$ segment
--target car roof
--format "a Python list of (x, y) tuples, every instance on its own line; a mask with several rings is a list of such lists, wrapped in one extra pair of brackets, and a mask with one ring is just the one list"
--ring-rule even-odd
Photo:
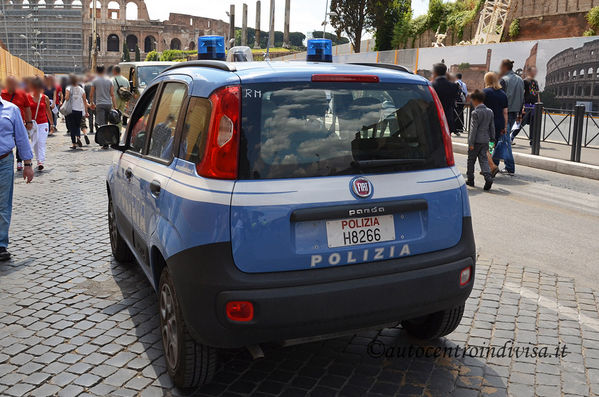
[(310, 82), (313, 74), (358, 74), (377, 75), (382, 83), (429, 84), (425, 78), (408, 72), (397, 70), (397, 65), (371, 64), (352, 64), (285, 61), (240, 62), (236, 63), (217, 61), (194, 61), (177, 64), (163, 72), (161, 76), (165, 77), (171, 75), (187, 75), (195, 81), (201, 81), (208, 84), (194, 84), (191, 95), (198, 96), (207, 96), (212, 90), (224, 85), (233, 84), (269, 83), (278, 82)]

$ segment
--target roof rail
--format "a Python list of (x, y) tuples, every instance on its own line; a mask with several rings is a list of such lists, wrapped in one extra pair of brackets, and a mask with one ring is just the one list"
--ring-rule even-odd
[(399, 71), (408, 73), (412, 74), (414, 73), (407, 68), (401, 65), (392, 64), (384, 63), (379, 63), (359, 62), (349, 62), (349, 64), (365, 66), (376, 67)]
[(223, 61), (209, 60), (195, 60), (193, 61), (180, 62), (168, 68), (163, 71), (164, 72), (186, 67), (205, 67), (217, 69), (230, 72), (234, 72), (237, 70), (235, 66), (229, 63)]

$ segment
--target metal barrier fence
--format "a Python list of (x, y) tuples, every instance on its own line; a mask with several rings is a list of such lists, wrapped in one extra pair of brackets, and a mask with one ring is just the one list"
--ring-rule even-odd
[[(539, 137), (539, 139), (532, 139), (531, 152), (538, 155), (540, 148), (540, 142), (547, 142), (572, 146), (571, 161), (575, 161), (580, 162), (580, 150), (582, 147), (586, 148), (599, 149), (599, 112), (595, 112), (587, 111), (583, 105), (576, 106), (574, 110), (565, 110), (549, 108), (544, 108), (542, 102), (535, 105), (533, 121), (537, 120), (536, 115), (541, 115), (540, 120), (532, 125), (528, 124), (522, 127), (521, 132), (526, 138), (531, 139), (531, 130), (537, 130), (540, 134), (532, 134), (533, 137)], [(470, 129), (470, 115), (472, 108), (471, 103), (457, 103), (464, 106), (464, 133), (468, 133)], [(455, 112), (456, 121), (460, 114), (456, 107)]]

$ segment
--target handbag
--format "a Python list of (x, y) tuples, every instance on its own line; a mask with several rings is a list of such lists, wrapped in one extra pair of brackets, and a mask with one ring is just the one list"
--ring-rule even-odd
[(68, 100), (64, 102), (60, 108), (59, 112), (65, 116), (65, 117), (71, 114), (72, 112), (72, 93), (71, 91), (71, 95)]
[(509, 142), (506, 140), (510, 139), (510, 135), (506, 133), (507, 134), (501, 134), (493, 152), (493, 158), (498, 159), (505, 159), (508, 153), (509, 149)]
[(36, 134), (38, 129), (38, 126), (36, 121), (38, 114), (41, 101), (43, 98), (41, 94), (39, 100), (37, 104), (35, 115), (32, 119), (31, 123), (32, 123), (31, 129), (27, 130), (29, 139), (33, 141), (34, 134)]

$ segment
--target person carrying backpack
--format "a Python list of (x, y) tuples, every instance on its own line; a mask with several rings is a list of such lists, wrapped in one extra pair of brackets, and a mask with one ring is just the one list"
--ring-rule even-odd
[[(116, 104), (116, 109), (120, 111), (123, 115), (126, 108), (127, 104), (132, 98), (129, 81), (125, 77), (121, 75), (121, 67), (117, 65), (112, 68), (113, 76), (112, 80), (115, 94)], [(122, 119), (120, 124), (119, 122), (119, 127), (122, 127)]]

